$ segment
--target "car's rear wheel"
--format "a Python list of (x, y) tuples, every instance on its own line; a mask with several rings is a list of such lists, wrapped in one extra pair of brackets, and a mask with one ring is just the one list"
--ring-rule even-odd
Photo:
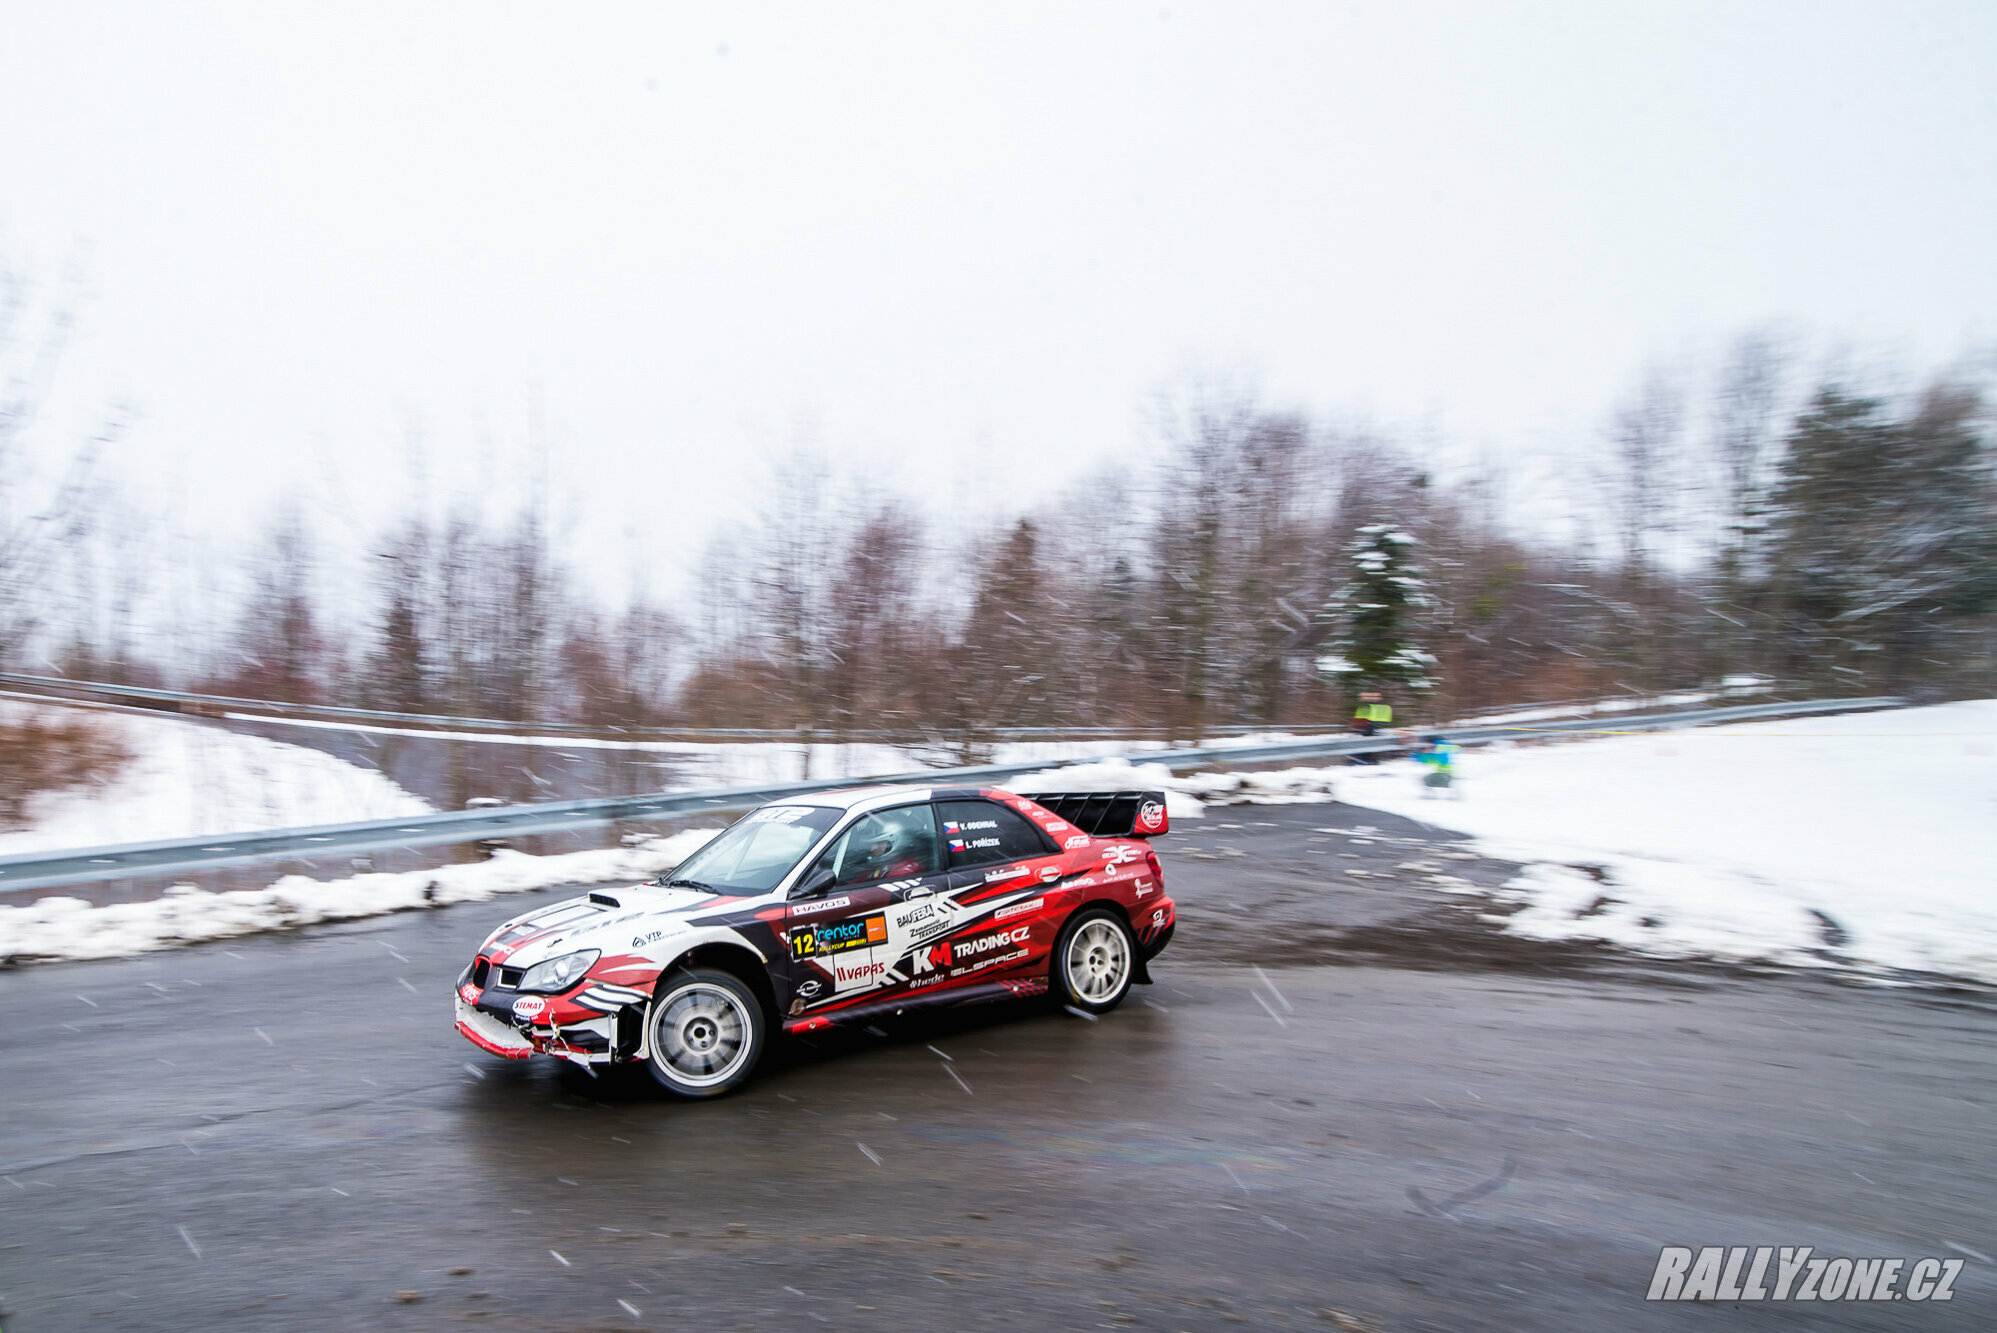
[(746, 984), (730, 973), (710, 968), (673, 972), (661, 986), (649, 1019), (648, 1065), (654, 1078), (671, 1093), (691, 1098), (717, 1097), (742, 1083), (754, 1069), (763, 1048), (767, 1023), (760, 1003)]
[(1136, 948), (1131, 932), (1119, 915), (1105, 908), (1093, 908), (1077, 914), (1067, 923), (1054, 951), (1049, 988), (1059, 1002), (1090, 1013), (1104, 1013), (1116, 1007), (1128, 993), (1136, 969)]

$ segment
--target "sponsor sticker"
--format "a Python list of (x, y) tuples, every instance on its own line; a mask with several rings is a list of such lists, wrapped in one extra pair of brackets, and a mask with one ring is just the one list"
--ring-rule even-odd
[(1689, 1247), (1662, 1247), (1645, 1298), (1651, 1301), (1951, 1301), (1952, 1286), (1965, 1263), (1964, 1259), (1893, 1257), (1815, 1257), (1812, 1247), (1703, 1247), (1696, 1252)]
[(815, 978), (808, 978), (797, 986), (796, 995), (806, 1000), (810, 1000), (818, 995), (822, 987), (820, 981)]
[(1142, 854), (1137, 848), (1119, 844), (1104, 849), (1103, 858), (1106, 868), (1130, 863), (1140, 859)]
[(911, 977), (920, 977), (938, 968), (947, 968), (951, 960), (952, 948), (950, 942), (945, 941), (925, 949), (919, 949), (909, 957)]
[(531, 1019), (538, 1016), (546, 1009), (547, 1001), (537, 996), (524, 996), (515, 1000), (512, 1006), (512, 1013), (516, 1018)]
[(467, 1005), (475, 1005), (482, 993), (479, 987), (467, 983), (459, 988), (458, 995)]
[(885, 919), (879, 913), (864, 918), (792, 928), (790, 937), (793, 956), (799, 958), (838, 953), (885, 942), (887, 935)]
[(998, 949), (1024, 942), (1030, 937), (1031, 926), (1021, 926), (1013, 929), (956, 942), (954, 946), (953, 961), (961, 962)]
[(804, 815), (809, 807), (772, 806), (763, 808), (753, 812), (748, 816), (748, 822), (755, 823), (769, 822), (786, 824), (793, 822)]
[(794, 917), (813, 914), (848, 906), (850, 902), (850, 897), (842, 896), (840, 897), (795, 904), (790, 907), (790, 915)]
[(1077, 834), (1067, 838), (1063, 845), (1065, 850), (1075, 850), (1087, 846), (1091, 840), (1087, 834)]
[(994, 921), (1006, 919), (1014, 916), (1041, 909), (1045, 903), (1044, 896), (1027, 901), (1016, 903), (998, 910), (993, 915)]
[(935, 903), (926, 901), (914, 907), (904, 910), (896, 916), (894, 923), (897, 928), (909, 929), (924, 921), (934, 917), (939, 913)]
[(1165, 821), (1165, 808), (1161, 803), (1146, 801), (1140, 807), (1137, 817), (1138, 828), (1154, 831), (1162, 827)]
[(834, 968), (835, 975), (840, 986), (877, 982), (886, 971), (886, 964), (878, 961), (868, 961), (848, 965), (835, 962)]
[(953, 968), (950, 975), (954, 977), (973, 974), (977, 971), (1021, 960), (1029, 955), (1030, 949), (1021, 948), (1010, 952), (981, 959), (969, 965)]

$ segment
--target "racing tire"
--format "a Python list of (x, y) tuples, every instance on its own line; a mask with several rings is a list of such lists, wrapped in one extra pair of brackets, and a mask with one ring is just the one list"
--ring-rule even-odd
[(1066, 923), (1054, 949), (1050, 966), (1049, 991), (1056, 1003), (1091, 1014), (1105, 1013), (1117, 1007), (1129, 992), (1139, 965), (1136, 943), (1126, 922), (1114, 911), (1098, 907), (1079, 912)]
[(749, 987), (732, 973), (714, 969), (691, 969), (668, 974), (647, 1016), (648, 1068), (654, 1079), (670, 1093), (693, 1100), (721, 1096), (746, 1081), (761, 1057), (768, 1024), (761, 1004)]

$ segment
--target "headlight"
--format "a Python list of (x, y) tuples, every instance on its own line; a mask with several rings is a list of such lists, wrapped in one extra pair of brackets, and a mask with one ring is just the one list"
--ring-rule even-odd
[(517, 989), (524, 992), (554, 993), (566, 990), (580, 980), (600, 956), (600, 951), (592, 949), (576, 952), (537, 964), (526, 971)]

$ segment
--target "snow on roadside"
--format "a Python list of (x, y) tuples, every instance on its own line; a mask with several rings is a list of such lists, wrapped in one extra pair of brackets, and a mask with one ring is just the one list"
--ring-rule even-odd
[[(1003, 785), (1019, 791), (1163, 789), (1175, 819), (1198, 818), (1205, 804), (1320, 802), (1335, 798), (1473, 835), (1484, 854), (1524, 863), (1523, 873), (1495, 896), (1518, 905), (1503, 928), (1532, 939), (1601, 941), (1648, 954), (1949, 975), (1997, 983), (1997, 728), (1997, 701), (1538, 744), (1468, 748), (1459, 757), (1458, 799), (1427, 799), (1409, 761), (1240, 773), (1206, 771), (1175, 778), (1164, 765), (1107, 760), (1026, 774)], [(643, 879), (675, 864), (713, 832), (705, 829), (626, 848), (536, 858), (504, 851), (489, 862), (320, 882), (292, 875), (263, 890), (213, 894), (186, 886), (154, 901), (99, 907), (61, 896), (0, 910), (0, 960), (95, 958), (562, 884)]]
[(641, 881), (673, 867), (720, 830), (699, 828), (629, 846), (536, 857), (502, 848), (489, 860), (417, 871), (363, 874), (329, 882), (288, 875), (264, 889), (213, 893), (189, 885), (177, 886), (156, 900), (97, 906), (75, 897), (50, 896), (20, 907), (0, 906), (0, 963), (119, 957), (264, 931), (360, 918), (416, 908), (482, 901), (501, 895), (560, 885)]
[[(87, 715), (93, 724), (118, 734), (133, 758), (108, 784), (42, 793), (29, 802), (27, 828), (0, 833), (0, 855), (373, 819), (397, 818), (429, 812), (431, 807), (378, 772), (353, 765), (321, 752), (172, 717), (91, 710)], [(38, 706), (0, 701), (0, 708), (14, 715)]]
[(1997, 984), (1997, 700), (1839, 716), (1771, 721), (1532, 746), (1466, 749), (1458, 758), (1460, 799), (1425, 799), (1410, 762), (1338, 769), (1338, 798), (1473, 835), (1481, 852), (1528, 866), (1499, 896), (1524, 905), (1506, 923), (1507, 932), (1540, 939), (1602, 941), (1648, 954), (1885, 971), (1925, 971)]
[(1131, 764), (1121, 759), (1037, 771), (993, 784), (1023, 795), (1045, 792), (1150, 789), (1165, 791), (1169, 816), (1175, 819), (1199, 818), (1208, 803), (1321, 803), (1331, 801), (1334, 774), (1342, 776), (1346, 769), (1300, 767), (1276, 771), (1239, 772), (1207, 771), (1176, 777), (1164, 764)]

